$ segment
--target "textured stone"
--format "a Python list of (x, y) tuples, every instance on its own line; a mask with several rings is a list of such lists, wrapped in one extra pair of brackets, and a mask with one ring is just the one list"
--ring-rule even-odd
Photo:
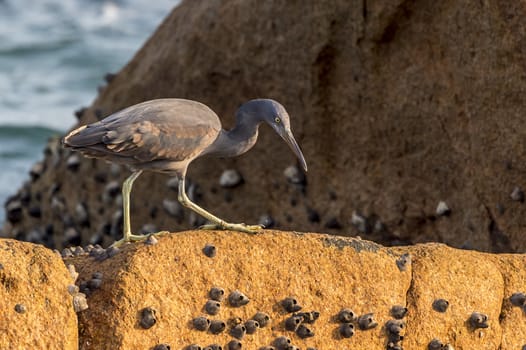
[[(502, 339), (501, 341), (502, 349), (523, 349), (523, 346), (526, 345), (526, 324), (525, 320), (526, 314), (526, 310), (512, 305), (509, 297), (518, 291), (525, 290), (526, 272), (526, 256), (508, 255), (498, 255), (494, 257), (494, 261), (501, 271), (507, 271), (501, 275), (504, 281), (504, 286), (502, 307), (500, 319), (500, 324), (502, 328)], [(495, 322), (498, 320), (492, 320)]]
[[(391, 305), (406, 305), (405, 296), (410, 284), (411, 271), (400, 272), (396, 265), (396, 259), (399, 254), (370, 242), (353, 239), (335, 239), (325, 235), (301, 234), (270, 231), (257, 235), (219, 231), (190, 231), (159, 237), (159, 243), (153, 246), (140, 243), (124, 246), (121, 253), (102, 262), (95, 262), (91, 257), (77, 257), (71, 258), (80, 273), (79, 282), (91, 280), (94, 271), (99, 271), (109, 278), (89, 296), (89, 309), (79, 313), (81, 349), (150, 349), (161, 339), (175, 349), (181, 349), (192, 343), (206, 344), (217, 343), (225, 345), (230, 341), (230, 326), (219, 335), (199, 331), (187, 326), (201, 316), (211, 288), (220, 282), (227, 295), (238, 289), (251, 299), (245, 306), (232, 307), (225, 301), (215, 319), (228, 320), (239, 316), (244, 322), (259, 312), (267, 312), (272, 320), (271, 325), (257, 330), (256, 334), (243, 336), (243, 348), (254, 349), (271, 344), (277, 335), (287, 335), (293, 339), (293, 343), (301, 348), (312, 346), (319, 348), (341, 348), (345, 343), (332, 337), (339, 327), (331, 319), (349, 302), (359, 314), (374, 312), (376, 320), (384, 324), (390, 317)], [(320, 310), (319, 317), (311, 327), (316, 336), (304, 339), (284, 329), (283, 322), (287, 317), (276, 303), (293, 294), (306, 310)], [(386, 339), (379, 327), (373, 330), (356, 332), (352, 339), (353, 348), (381, 348)], [(146, 306), (157, 310), (157, 323), (146, 331), (138, 328), (140, 313)], [(215, 259), (208, 259), (201, 251), (201, 247), (210, 242), (219, 248)]]
[(3, 313), (0, 319), (0, 349), (77, 349), (78, 341), (77, 319), (73, 307), (72, 297), (68, 292), (68, 286), (74, 281), (60, 258), (50, 250), (38, 245), (3, 239), (0, 242), (0, 305)]
[[(66, 258), (67, 269), (56, 253), (41, 246), (9, 240), (0, 240), (0, 300), (4, 313), (0, 321), (0, 348), (77, 349), (77, 343), (80, 349), (153, 349), (161, 340), (175, 349), (182, 349), (192, 343), (226, 345), (231, 339), (231, 328), (253, 318), (266, 325), (243, 337), (243, 348), (256, 349), (273, 344), (281, 336), (286, 336), (299, 348), (340, 349), (352, 344), (352, 348), (381, 349), (396, 339), (390, 348), (425, 349), (435, 338), (452, 349), (521, 349), (526, 338), (526, 325), (522, 308), (512, 304), (510, 297), (523, 289), (526, 278), (526, 259), (524, 255), (499, 255), (454, 249), (441, 244), (425, 244), (407, 247), (386, 248), (368, 241), (326, 235), (265, 230), (263, 234), (255, 235), (225, 231), (189, 231), (159, 237), (156, 245), (137, 243), (123, 246), (118, 253), (102, 261), (86, 254)], [(224, 296), (239, 291), (250, 298), (250, 303), (233, 308), (225, 300), (217, 315), (210, 318), (214, 322), (229, 324), (217, 334), (196, 330), (192, 323), (203, 314), (203, 307), (214, 289), (225, 291)], [(297, 315), (304, 320), (295, 332), (286, 330), (286, 320), (293, 315), (284, 311), (283, 300), (293, 299), (304, 308)], [(469, 320), (475, 312), (488, 317), (487, 328), (472, 328)], [(360, 330), (358, 318), (373, 315), (378, 327)], [(200, 249), (207, 244), (212, 244), (218, 248), (214, 259), (207, 258)], [(433, 303), (440, 298), (448, 300), (449, 306), (443, 313), (433, 310)], [(392, 320), (393, 307), (408, 308), (401, 321)], [(356, 325), (342, 334), (342, 324), (336, 320), (339, 314), (342, 321), (352, 321)], [(311, 309), (316, 319), (311, 325), (305, 317)], [(408, 261), (403, 272), (398, 268), (401, 256)], [(341, 318), (342, 311), (351, 307), (353, 316)], [(79, 292), (78, 286), (89, 288), (87, 296)], [(79, 328), (74, 312), (78, 310)]]
[[(111, 277), (89, 295), (90, 308), (79, 313), (81, 349), (96, 349), (106, 346), (114, 349), (151, 348), (161, 339), (177, 349), (192, 344), (229, 343), (231, 327), (252, 318), (259, 312), (268, 313), (271, 325), (258, 329), (256, 335), (243, 336), (243, 347), (256, 349), (271, 344), (280, 336), (290, 337), (293, 344), (301, 348), (311, 347), (333, 349), (343, 348), (350, 344), (356, 348), (384, 348), (388, 341), (387, 325), (394, 322), (391, 314), (393, 306), (408, 308), (403, 320), (403, 339), (397, 343), (405, 349), (425, 349), (434, 338), (456, 349), (520, 349), (526, 336), (526, 326), (522, 309), (512, 305), (508, 298), (523, 287), (526, 279), (526, 258), (522, 255), (498, 255), (454, 249), (440, 244), (428, 244), (411, 247), (386, 248), (367, 241), (316, 234), (301, 234), (267, 230), (262, 234), (254, 236), (241, 233), (220, 231), (190, 231), (160, 237), (158, 245), (152, 246), (140, 243), (124, 246), (120, 254), (101, 262), (85, 256), (68, 258), (80, 271), (79, 283), (88, 281), (98, 272)], [(232, 307), (225, 303), (214, 320), (239, 320), (217, 335), (199, 331), (188, 325), (201, 315), (210, 290), (218, 281), (228, 294), (238, 289), (251, 298), (249, 304), (239, 307)], [(286, 329), (286, 320), (292, 315), (283, 311), (282, 301), (291, 296), (307, 310), (320, 310), (319, 317), (314, 324), (308, 326), (316, 336), (304, 338)], [(362, 331), (356, 323), (351, 340), (333, 336), (341, 331), (341, 323), (333, 321), (344, 308), (351, 308), (355, 316), (373, 314), (378, 326)], [(138, 328), (141, 313), (146, 307), (156, 310), (157, 323), (147, 331)], [(468, 321), (474, 311), (488, 316), (488, 328), (472, 329)], [(215, 259), (208, 259), (199, 248), (210, 242), (219, 248)], [(449, 307), (443, 314), (433, 310), (433, 302), (440, 297), (449, 300)], [(412, 263), (407, 265), (405, 271), (400, 271), (396, 262), (407, 253)]]
[[(505, 283), (503, 279), (503, 272), (497, 262), (488, 254), (471, 251), (461, 251), (438, 244), (431, 244), (412, 248), (412, 280), (411, 287), (408, 292), (408, 302), (407, 327), (403, 342), (404, 349), (424, 349), (435, 338), (440, 339), (445, 343), (449, 343), (458, 349), (499, 349), (503, 332), (499, 318), (501, 314), (501, 307), (504, 299)], [(467, 326), (469, 318), (473, 312), (479, 312), (489, 316), (489, 328), (473, 330)], [(439, 298), (447, 299), (450, 305), (444, 313), (438, 312), (433, 309), (433, 302)], [(526, 324), (522, 322), (514, 327), (526, 329)], [(517, 260), (525, 259), (517, 256)]]

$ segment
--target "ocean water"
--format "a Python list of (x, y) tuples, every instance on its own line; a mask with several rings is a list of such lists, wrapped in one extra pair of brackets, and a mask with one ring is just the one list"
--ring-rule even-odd
[(3, 206), (8, 196), (13, 195), (23, 182), (29, 180), (29, 170), (34, 162), (43, 158), (43, 149), (49, 137), (61, 134), (75, 124), (74, 110), (91, 104), (97, 93), (97, 87), (103, 84), (103, 76), (109, 72), (117, 72), (134, 54), (179, 1), (174, 0), (0, 0), (0, 160), (1, 164), (0, 179), (0, 228), (6, 219)]

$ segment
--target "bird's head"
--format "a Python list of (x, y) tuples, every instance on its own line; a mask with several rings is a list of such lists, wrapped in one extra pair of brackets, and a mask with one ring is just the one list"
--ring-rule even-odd
[(307, 165), (304, 157), (292, 133), (290, 126), (290, 119), (289, 115), (283, 106), (279, 103), (271, 99), (256, 99), (247, 102), (239, 108), (242, 112), (255, 117), (260, 121), (265, 122), (272, 127), (277, 134), (282, 137), (296, 155), (304, 171), (307, 171)]

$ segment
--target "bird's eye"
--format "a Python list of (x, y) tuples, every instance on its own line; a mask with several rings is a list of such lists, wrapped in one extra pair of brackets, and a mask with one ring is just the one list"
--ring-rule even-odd
[(278, 117), (275, 117), (275, 121), (276, 123), (280, 123), (281, 121), (282, 120)]

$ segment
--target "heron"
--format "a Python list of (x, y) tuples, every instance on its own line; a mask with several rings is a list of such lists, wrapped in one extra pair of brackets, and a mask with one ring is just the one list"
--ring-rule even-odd
[(307, 165), (302, 152), (291, 131), (289, 114), (281, 104), (271, 99), (255, 99), (244, 103), (236, 110), (234, 127), (229, 130), (223, 129), (216, 113), (204, 104), (192, 100), (173, 98), (166, 98), (147, 101), (128, 107), (97, 122), (74, 129), (63, 140), (63, 146), (81, 152), (85, 157), (97, 158), (128, 166), (133, 173), (122, 184), (123, 226), (123, 238), (112, 245), (119, 246), (127, 242), (141, 241), (150, 236), (132, 234), (130, 222), (130, 195), (134, 181), (145, 171), (149, 171), (168, 174), (177, 178), (178, 184), (178, 201), (185, 207), (195, 212), (210, 222), (200, 228), (231, 230), (252, 233), (260, 232), (262, 225), (247, 225), (243, 223), (230, 223), (210, 213), (189, 199), (185, 191), (185, 178), (189, 164), (195, 159), (203, 156), (222, 157), (233, 157), (241, 155), (251, 149), (257, 141), (259, 126), (263, 123), (268, 124), (289, 146), (295, 154), (303, 170), (307, 172)]

